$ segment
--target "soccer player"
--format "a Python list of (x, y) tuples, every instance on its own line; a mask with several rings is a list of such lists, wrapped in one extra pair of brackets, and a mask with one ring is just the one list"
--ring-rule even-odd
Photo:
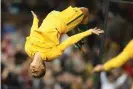
[(71, 30), (79, 24), (86, 24), (88, 23), (89, 15), (88, 9), (83, 7), (81, 8), (74, 7), (74, 8), (70, 6), (66, 9), (60, 12), (55, 10), (49, 13), (43, 21), (40, 27), (38, 27), (38, 21), (39, 21), (36, 15), (32, 10), (32, 13), (34, 18), (33, 20), (33, 24), (31, 28), (30, 36), (26, 38), (25, 49), (26, 53), (32, 58), (32, 61), (30, 65), (30, 69), (32, 76), (36, 78), (40, 78), (44, 76), (46, 71), (45, 62), (51, 61), (62, 55), (64, 50), (68, 47), (76, 43), (82, 39), (88, 36), (88, 35), (95, 34), (100, 35), (98, 34), (103, 33), (103, 31), (99, 29), (96, 28), (92, 29), (86, 31), (75, 35), (70, 37), (66, 40), (64, 42), (60, 43), (60, 38), (62, 34), (66, 34), (67, 32)]
[(122, 66), (124, 63), (133, 58), (133, 40), (131, 40), (124, 49), (119, 55), (113, 58), (104, 64), (102, 66), (101, 64), (96, 66), (95, 68), (94, 66), (93, 72), (109, 71), (110, 70), (114, 68), (118, 68)]

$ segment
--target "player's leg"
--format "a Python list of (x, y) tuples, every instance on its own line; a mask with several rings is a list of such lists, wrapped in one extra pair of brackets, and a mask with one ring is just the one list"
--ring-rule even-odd
[[(79, 27), (78, 28), (78, 24), (84, 24), (82, 25), (88, 24), (89, 17), (89, 13), (88, 8), (82, 7), (80, 9), (82, 12), (84, 16), (81, 22), (79, 23), (77, 23), (77, 26), (76, 25), (72, 28), (75, 29), (73, 31), (68, 33), (68, 35), (72, 36), (71, 35), (71, 34), (74, 35), (74, 33), (79, 33), (81, 29)], [(89, 28), (85, 27), (83, 28), (87, 29)], [(71, 28), (70, 30), (72, 30)]]
[[(73, 19), (70, 23), (69, 21), (68, 30), (69, 31), (73, 29), (75, 29), (75, 32), (77, 29), (77, 32), (81, 32), (78, 30), (81, 30), (77, 28), (79, 28), (78, 25), (83, 24), (83, 25), (88, 24), (88, 19), (89, 21), (88, 17), (89, 19), (89, 13), (88, 8), (82, 7), (78, 8), (73, 8), (78, 11), (78, 10), (81, 11), (82, 14), (81, 15), (77, 15), (79, 16), (75, 19), (71, 18)], [(81, 17), (80, 18), (80, 16), (81, 16)]]
[[(88, 29), (88, 27), (87, 26), (85, 26), (85, 24), (88, 24), (88, 20), (89, 20), (89, 11), (88, 11), (88, 8), (82, 7), (80, 9), (82, 12), (84, 16), (82, 20), (80, 23), (77, 21), (77, 24), (75, 24), (75, 26), (72, 27), (74, 30), (73, 31), (69, 31), (67, 34), (71, 36), (71, 35), (73, 35), (80, 32), (82, 32), (81, 29), (80, 29), (81, 27), (80, 28), (78, 24), (81, 24), (82, 25), (83, 23), (84, 27), (82, 27), (83, 29)], [(76, 25), (78, 25), (76, 26)], [(76, 23), (76, 22), (75, 22)], [(73, 23), (74, 24), (74, 23)], [(71, 29), (70, 30), (71, 30)]]
[(84, 16), (84, 17), (80, 24), (88, 24), (89, 17), (89, 13), (88, 8), (82, 7), (79, 9), (83, 12)]
[[(85, 24), (88, 24), (88, 21), (89, 19), (88, 19), (89, 17), (88, 16), (89, 16), (89, 12), (88, 9), (84, 7), (82, 7), (80, 9), (84, 15), (83, 20), (81, 21), (81, 23), (78, 24), (82, 24), (80, 26), (79, 25), (75, 27), (74, 29), (68, 32), (67, 33), (68, 36), (71, 36), (80, 33), (80, 32), (83, 32), (84, 30), (88, 29), (88, 27)], [(75, 44), (75, 47), (78, 48), (79, 50), (82, 50), (82, 48), (81, 48), (84, 43), (84, 40), (79, 41), (78, 43)], [(80, 26), (83, 26), (82, 29), (80, 29), (81, 28)], [(83, 28), (83, 27), (85, 27)]]
[(77, 25), (82, 24), (87, 24), (88, 22), (88, 13), (89, 13), (87, 8), (82, 8), (84, 7), (79, 8), (75, 7), (74, 8), (70, 6), (71, 7), (69, 7), (61, 12), (60, 14), (60, 18), (61, 18), (64, 24), (65, 28), (66, 29), (60, 29), (62, 33), (66, 33), (75, 28)]
[[(68, 29), (71, 31), (67, 32), (68, 37), (69, 36), (71, 36), (79, 33), (84, 31), (85, 30), (89, 28), (84, 24), (87, 24), (88, 23), (88, 19), (89, 13), (88, 9), (84, 7), (81, 7), (80, 9), (82, 12), (84, 16), (81, 22), (80, 23), (77, 21), (78, 22), (76, 27), (76, 23), (75, 26), (74, 25), (73, 29)], [(82, 51), (83, 52), (82, 49), (82, 45), (84, 44), (84, 40), (82, 38), (82, 40), (75, 44), (75, 47)], [(81, 26), (84, 26), (83, 30), (82, 28), (81, 30), (79, 26), (78, 23), (83, 25), (79, 25)], [(84, 54), (85, 53), (83, 53), (83, 54)]]

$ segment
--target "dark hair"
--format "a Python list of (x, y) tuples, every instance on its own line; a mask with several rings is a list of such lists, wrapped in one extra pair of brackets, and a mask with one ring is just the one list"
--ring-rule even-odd
[(44, 70), (40, 72), (40, 73), (36, 75), (32, 75), (32, 77), (37, 78), (41, 78), (45, 75), (46, 71), (46, 69), (44, 69)]

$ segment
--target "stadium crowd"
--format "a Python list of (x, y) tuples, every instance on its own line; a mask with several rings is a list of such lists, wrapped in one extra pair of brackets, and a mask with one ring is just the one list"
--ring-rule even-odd
[[(62, 56), (52, 62), (46, 62), (47, 69), (46, 76), (41, 79), (35, 79), (30, 75), (29, 70), (30, 58), (26, 54), (24, 50), (24, 45), (26, 36), (28, 36), (32, 22), (32, 16), (30, 12), (32, 9), (37, 14), (39, 18), (41, 23), (47, 14), (53, 9), (58, 10), (62, 10), (69, 6), (69, 5), (74, 6), (86, 7), (89, 8), (90, 16), (88, 25), (88, 29), (96, 26), (104, 29), (104, 14), (105, 5), (102, 0), (1, 0), (2, 7), (1, 14), (2, 17), (1, 30), (1, 85), (2, 89), (93, 89), (95, 86), (95, 81), (94, 83), (95, 78), (94, 74), (91, 74), (92, 69), (96, 64), (100, 63), (100, 59), (104, 62), (120, 53), (125, 46), (133, 37), (133, 4), (110, 3), (108, 18), (107, 32), (104, 41), (103, 55), (100, 57), (99, 55), (101, 51), (100, 47), (102, 36), (98, 37), (93, 35), (86, 38), (86, 42), (84, 46), (85, 55), (82, 55), (80, 51), (73, 46), (68, 48)], [(101, 81), (99, 85), (99, 89), (130, 89), (131, 85), (131, 82), (133, 82), (133, 60), (126, 62), (125, 65), (118, 69), (114, 69), (108, 72), (102, 72), (100, 75)], [(67, 39), (67, 35), (64, 35), (61, 40)]]

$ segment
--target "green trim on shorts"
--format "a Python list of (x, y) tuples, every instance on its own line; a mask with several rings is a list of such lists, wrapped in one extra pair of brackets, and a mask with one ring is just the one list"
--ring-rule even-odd
[(83, 13), (81, 14), (77, 17), (68, 23), (66, 24), (69, 25), (70, 24), (79, 18), (84, 15)]

